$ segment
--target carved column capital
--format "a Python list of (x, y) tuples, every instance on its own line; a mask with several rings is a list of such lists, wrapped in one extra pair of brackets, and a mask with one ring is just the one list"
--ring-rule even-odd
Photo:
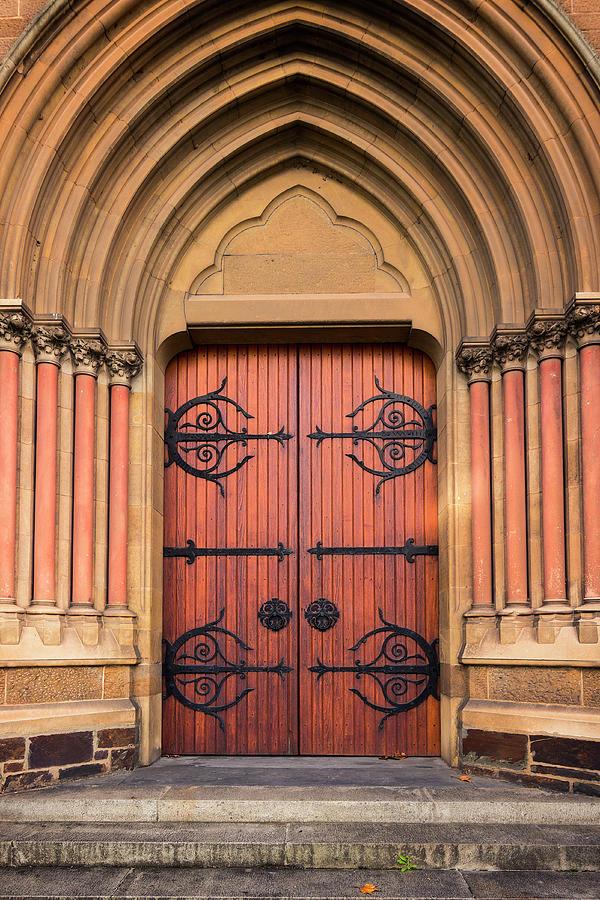
[(494, 358), (500, 366), (502, 373), (515, 370), (524, 370), (526, 365), (526, 356), (529, 346), (529, 338), (524, 328), (516, 326), (499, 326), (494, 330), (491, 340)]
[(103, 365), (107, 352), (105, 344), (98, 338), (92, 338), (76, 337), (71, 341), (70, 348), (73, 361), (74, 374), (87, 374), (97, 377), (99, 368)]
[(488, 340), (475, 340), (465, 339), (460, 344), (456, 354), (457, 369), (467, 376), (470, 384), (479, 381), (491, 381), (491, 370), (494, 360), (491, 346)]
[(562, 358), (568, 329), (564, 315), (560, 313), (545, 313), (541, 312), (532, 314), (527, 325), (527, 331), (530, 347), (537, 356), (539, 361), (551, 358)]
[(23, 347), (30, 338), (32, 330), (32, 325), (30, 317), (21, 310), (10, 311), (4, 310), (0, 310), (0, 350), (10, 351), (21, 355)]
[(135, 346), (130, 346), (126, 348), (109, 349), (106, 358), (106, 362), (109, 372), (111, 385), (123, 385), (129, 387), (131, 386), (131, 382), (141, 371), (143, 364), (141, 353)]
[(579, 349), (587, 345), (600, 343), (600, 296), (592, 300), (583, 299), (576, 297), (568, 306), (566, 316), (568, 332), (575, 340)]
[(60, 367), (62, 359), (69, 349), (71, 337), (67, 329), (61, 324), (55, 325), (35, 325), (33, 329), (31, 339), (37, 363), (49, 363)]

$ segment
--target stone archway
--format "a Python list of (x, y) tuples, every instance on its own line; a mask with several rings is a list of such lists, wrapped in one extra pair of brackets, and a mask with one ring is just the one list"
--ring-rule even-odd
[[(433, 0), (378, 4), (242, 3), (227, 12), (218, 1), (104, 4), (93, 0), (80, 9), (58, 1), (33, 25), (3, 70), (0, 113), (3, 123), (0, 211), (1, 294), (6, 314), (18, 313), (3, 329), (11, 361), (34, 326), (39, 403), (64, 426), (50, 448), (64, 463), (48, 493), (57, 510), (56, 554), (43, 555), (48, 594), (36, 598), (29, 564), (35, 552), (33, 457), (26, 436), (21, 439), (18, 493), (15, 466), (9, 467), (8, 553), (5, 564), (2, 656), (10, 666), (130, 666), (135, 652), (130, 695), (139, 711), (142, 762), (159, 754), (162, 506), (162, 394), (165, 363), (178, 350), (219, 329), (303, 325), (407, 326), (415, 343), (436, 358), (440, 417), (440, 504), (443, 756), (456, 762), (461, 708), (467, 695), (465, 667), (459, 661), (472, 591), (471, 544), (462, 537), (469, 531), (471, 479), (464, 435), (468, 414), (467, 386), (455, 363), (456, 347), (467, 336), (488, 336), (497, 325), (526, 322), (537, 308), (562, 311), (573, 295), (598, 291), (598, 80), (554, 12), (550, 19), (541, 0), (522, 10), (517, 2), (472, 3), (473, 17)], [(253, 236), (275, 219), (284, 200), (322, 211), (325, 230), (349, 229), (352, 267), (339, 293), (315, 260), (285, 270), (281, 254), (275, 281)], [(93, 520), (84, 552), (92, 555), (92, 589), (85, 624), (74, 615), (71, 572), (73, 560), (72, 381), (99, 373), (96, 447), (92, 457), (93, 490), (84, 503)], [(129, 488), (128, 558), (122, 553), (123, 518), (106, 527), (106, 505), (117, 505), (106, 484), (108, 391), (113, 399), (112, 457), (128, 452)], [(32, 421), (33, 354), (26, 348), (22, 362), (21, 421)], [(107, 617), (107, 551), (128, 609)], [(61, 372), (56, 389), (41, 390), (43, 361)], [(496, 546), (497, 604), (504, 608), (503, 552)], [(535, 576), (536, 511), (531, 500), (529, 550)], [(581, 556), (571, 547), (571, 578), (580, 579)], [(102, 373), (108, 346), (112, 387)], [(100, 651), (95, 632), (113, 635)], [(505, 490), (499, 486), (493, 500), (501, 508)], [(579, 514), (574, 481), (570, 511)], [(121, 425), (129, 415), (129, 449)], [(254, 271), (256, 288), (241, 293)], [(81, 407), (89, 415), (93, 389)], [(284, 231), (268, 239), (285, 245)]]

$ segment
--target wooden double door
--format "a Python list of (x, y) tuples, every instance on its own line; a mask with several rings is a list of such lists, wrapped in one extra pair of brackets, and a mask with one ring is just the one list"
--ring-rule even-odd
[(400, 345), (203, 346), (175, 357), (166, 372), (164, 606), (164, 676), (163, 753), (175, 754), (439, 755), (437, 498), (436, 483), (435, 371), (430, 359), (418, 351)]

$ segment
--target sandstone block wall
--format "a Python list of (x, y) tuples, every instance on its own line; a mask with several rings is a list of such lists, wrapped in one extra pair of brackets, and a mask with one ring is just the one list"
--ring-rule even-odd
[[(467, 772), (493, 775), (526, 784), (537, 784), (554, 790), (600, 796), (600, 741), (537, 734), (535, 720), (524, 715), (519, 729), (522, 733), (463, 728), (461, 738), (461, 763)], [(469, 694), (471, 700), (505, 702), (509, 704), (545, 704), (550, 718), (576, 720), (580, 714), (600, 708), (600, 669), (539, 666), (472, 666), (469, 672)]]
[[(29, 668), (11, 668), (0, 671), (0, 792), (10, 792), (126, 768), (133, 768), (137, 760), (138, 735), (136, 725), (102, 727), (103, 719), (109, 721), (114, 714), (110, 701), (116, 701), (117, 713), (122, 716), (130, 695), (130, 668), (125, 666), (42, 666)], [(17, 736), (5, 733), (3, 726), (4, 714), (8, 720), (17, 713), (20, 707), (29, 707), (33, 715), (25, 725), (26, 734)], [(60, 718), (64, 708), (61, 703), (78, 713), (90, 726), (79, 731), (61, 730)], [(133, 707), (128, 720), (135, 722)]]

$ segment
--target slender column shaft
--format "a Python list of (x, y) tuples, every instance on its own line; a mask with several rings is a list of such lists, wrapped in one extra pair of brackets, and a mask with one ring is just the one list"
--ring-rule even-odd
[(16, 538), (17, 522), (18, 404), (19, 365), (20, 361), (18, 353), (0, 349), (0, 410), (2, 410), (2, 426), (0, 432), (0, 601), (14, 601), (15, 595)]
[(56, 522), (57, 500), (57, 460), (58, 390), (59, 368), (54, 363), (38, 362), (37, 368), (36, 435), (35, 462), (35, 501), (33, 604), (56, 605)]
[(93, 551), (94, 529), (94, 479), (96, 380), (92, 374), (82, 373), (75, 376), (75, 414), (73, 518), (72, 567), (72, 606), (93, 607)]
[(108, 607), (127, 608), (127, 550), (128, 528), (128, 468), (129, 446), (129, 388), (122, 384), (116, 384), (110, 387), (110, 459), (109, 476), (110, 480), (109, 499), (109, 518)]
[(584, 602), (600, 598), (600, 516), (598, 508), (598, 500), (600, 488), (600, 344), (593, 343), (582, 347), (579, 352), (581, 392), (582, 469), (583, 507), (584, 579)]
[(488, 381), (477, 381), (470, 384), (471, 460), (472, 504), (472, 530), (473, 608), (484, 608), (491, 609), (493, 604), (492, 546), (491, 483), (490, 411), (489, 386)]
[(565, 502), (563, 434), (562, 395), (562, 360), (556, 357), (539, 360), (541, 439), (542, 524), (543, 530), (543, 557), (544, 603), (566, 603)]
[(519, 607), (528, 603), (527, 529), (526, 510), (525, 420), (524, 373), (521, 369), (510, 369), (502, 374), (503, 394), (503, 421), (505, 476), (505, 537), (506, 589), (507, 607)]

